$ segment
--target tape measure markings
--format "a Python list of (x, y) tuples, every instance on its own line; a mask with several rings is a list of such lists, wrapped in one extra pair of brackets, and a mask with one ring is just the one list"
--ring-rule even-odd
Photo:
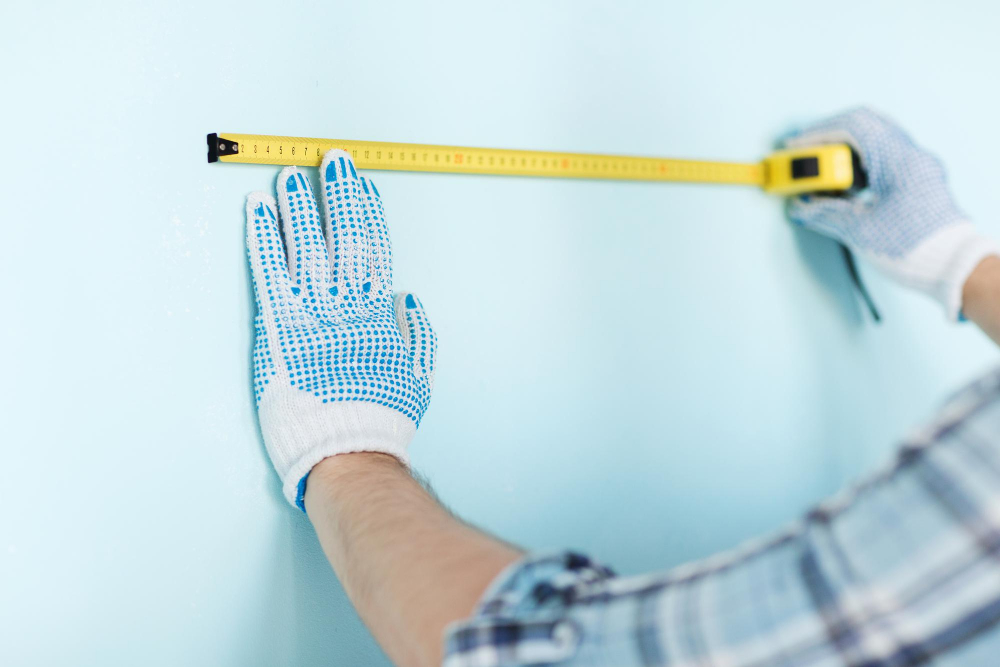
[(325, 153), (334, 148), (341, 148), (350, 153), (359, 169), (521, 176), (735, 184), (763, 186), (764, 172), (761, 163), (737, 163), (579, 153), (480, 148), (435, 145), (221, 133), (208, 135), (209, 161), (276, 165), (319, 166)]

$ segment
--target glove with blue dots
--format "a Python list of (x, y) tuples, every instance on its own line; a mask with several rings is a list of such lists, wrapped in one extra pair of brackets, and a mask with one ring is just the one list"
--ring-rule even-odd
[(794, 222), (837, 239), (900, 283), (926, 293), (943, 305), (947, 317), (954, 321), (960, 317), (962, 289), (970, 273), (987, 255), (1000, 254), (1000, 246), (980, 234), (954, 203), (947, 185), (945, 171), (939, 160), (915, 144), (905, 132), (889, 120), (869, 109), (859, 109), (832, 118), (786, 140), (788, 148), (831, 143), (848, 143), (857, 152), (868, 179), (867, 188), (845, 197), (806, 195), (789, 201), (789, 216)]
[(393, 294), (390, 240), (380, 195), (371, 180), (358, 175), (348, 153), (335, 149), (326, 155), (320, 167), (322, 214), (309, 181), (296, 167), (285, 168), (277, 178), (278, 202), (269, 193), (255, 192), (247, 198), (247, 245), (256, 298), (254, 365), (254, 389), (261, 429), (270, 458), (282, 480), (285, 497), (302, 510), (306, 478), (320, 460), (341, 453), (368, 451), (388, 453), (407, 463), (407, 447), (429, 403), (433, 381), (436, 339), (419, 300), (411, 294)]

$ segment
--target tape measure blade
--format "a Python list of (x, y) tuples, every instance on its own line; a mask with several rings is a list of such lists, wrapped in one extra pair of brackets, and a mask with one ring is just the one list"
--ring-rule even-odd
[(760, 164), (716, 162), (614, 155), (478, 148), (439, 145), (328, 139), (227, 133), (209, 136), (209, 162), (213, 161), (213, 136), (216, 159), (222, 162), (278, 165), (319, 166), (325, 153), (334, 148), (340, 148), (350, 153), (358, 169), (588, 179), (763, 185), (763, 172)]

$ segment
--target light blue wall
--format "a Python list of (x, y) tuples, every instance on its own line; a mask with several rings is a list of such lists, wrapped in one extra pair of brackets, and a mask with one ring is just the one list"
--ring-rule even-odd
[[(4, 205), (0, 254), (0, 663), (7, 665), (358, 665), (384, 662), (321, 555), (306, 519), (283, 503), (255, 424), (250, 378), (251, 294), (243, 246), (243, 197), (273, 184), (275, 168), (205, 164), (205, 133), (225, 131), (731, 159), (760, 158), (778, 132), (863, 101), (890, 113), (946, 158), (960, 202), (983, 227), (1000, 236), (996, 124), (996, 3), (832, 3), (822, 10), (800, 1), (651, 3), (572, 2), (334, 3), (5, 3), (0, 11)], [(789, 229), (779, 202), (749, 189), (388, 174), (374, 175), (385, 198), (395, 246), (397, 287), (418, 291), (441, 336), (440, 368), (432, 406), (412, 447), (413, 458), (447, 503), (473, 521), (531, 548), (572, 547), (593, 553), (627, 573), (676, 565), (778, 526), (888, 454), (894, 440), (956, 386), (997, 359), (996, 351), (972, 327), (948, 327), (935, 307), (865, 271), (886, 323), (874, 327), (858, 306), (833, 243)]]

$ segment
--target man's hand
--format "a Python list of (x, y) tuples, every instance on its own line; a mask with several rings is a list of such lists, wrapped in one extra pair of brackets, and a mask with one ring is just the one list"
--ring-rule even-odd
[(804, 196), (789, 201), (789, 215), (794, 222), (839, 240), (900, 283), (924, 292), (943, 304), (948, 319), (956, 320), (961, 312), (963, 286), (974, 268), (987, 256), (1000, 253), (1000, 246), (979, 234), (955, 204), (948, 188), (944, 169), (939, 160), (916, 145), (907, 134), (889, 120), (868, 109), (859, 109), (825, 121), (788, 140), (786, 146), (797, 147), (829, 143), (849, 143), (857, 152), (868, 179), (868, 188), (846, 197)]
[(419, 301), (411, 294), (393, 294), (390, 241), (380, 196), (370, 179), (359, 177), (347, 152), (334, 149), (325, 156), (321, 169), (323, 221), (309, 180), (294, 167), (285, 168), (278, 177), (278, 203), (269, 193), (252, 193), (247, 200), (247, 244), (257, 303), (254, 382), (256, 401), (264, 440), (288, 500), (304, 510), (303, 499), (307, 475), (320, 460), (338, 454), (363, 451), (384, 452), (406, 463), (406, 449), (429, 403), (433, 379), (436, 338)]

